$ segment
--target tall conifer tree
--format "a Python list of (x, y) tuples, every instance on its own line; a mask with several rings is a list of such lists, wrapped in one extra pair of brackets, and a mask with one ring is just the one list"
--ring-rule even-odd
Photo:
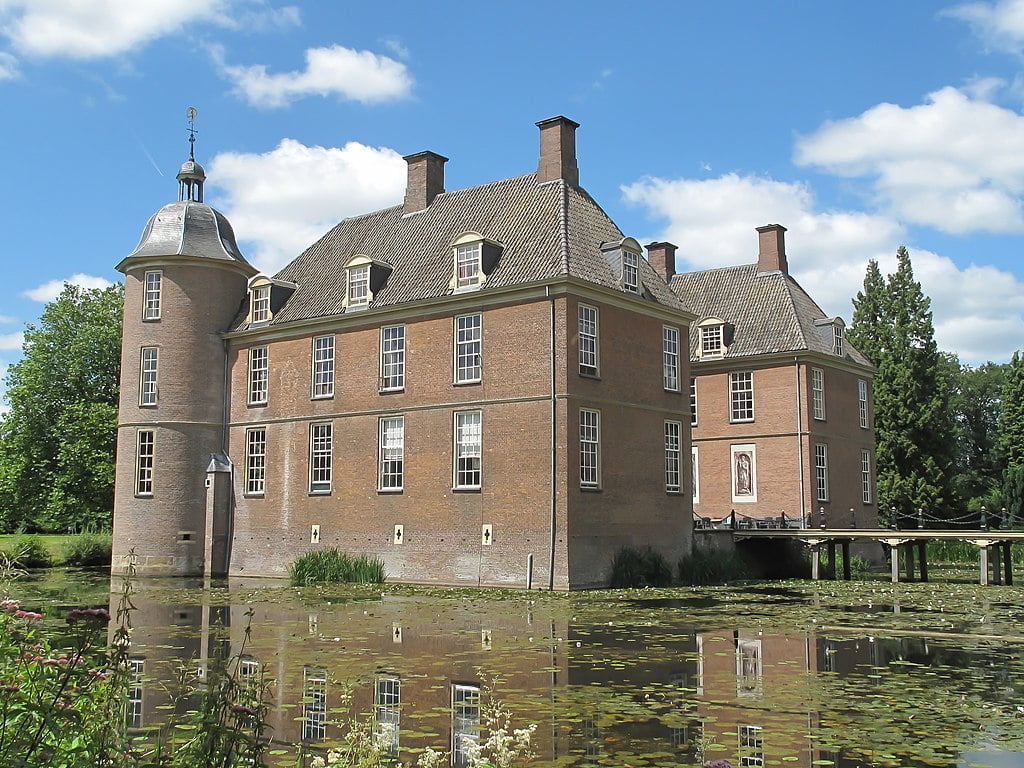
[(1012, 521), (1019, 522), (1024, 518), (1024, 357), (1019, 350), (1014, 355), (1008, 368), (1002, 393), (997, 446), (1003, 467), (1003, 500)]

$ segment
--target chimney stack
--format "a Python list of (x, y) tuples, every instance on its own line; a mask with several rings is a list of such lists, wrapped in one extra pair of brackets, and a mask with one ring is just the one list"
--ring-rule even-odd
[(537, 174), (538, 184), (562, 179), (574, 186), (579, 186), (579, 175), (575, 147), (575, 131), (580, 125), (562, 115), (535, 123), (540, 128), (540, 155)]
[(785, 240), (784, 235), (786, 228), (779, 224), (772, 224), (755, 228), (759, 234), (758, 273), (778, 271), (788, 275), (788, 266), (785, 248)]
[(421, 211), (427, 208), (436, 196), (444, 192), (444, 165), (449, 159), (433, 152), (425, 151), (406, 156), (402, 158), (408, 163), (408, 176), (403, 213), (408, 214)]
[(647, 250), (647, 258), (649, 263), (654, 269), (666, 282), (670, 282), (675, 273), (675, 255), (677, 248), (674, 244), (667, 242), (655, 242), (646, 246)]

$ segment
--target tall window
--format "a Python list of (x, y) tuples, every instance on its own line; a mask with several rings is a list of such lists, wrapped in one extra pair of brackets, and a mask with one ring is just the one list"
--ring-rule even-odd
[(384, 391), (399, 390), (404, 389), (405, 369), (405, 325), (381, 327), (380, 346), (380, 390)]
[(482, 318), (480, 314), (473, 314), (456, 317), (456, 374), (455, 379), (456, 383), (471, 383), (480, 381), (482, 377), (482, 360), (481, 355), (482, 333)]
[(578, 338), (580, 374), (598, 376), (599, 368), (599, 349), (598, 344), (599, 320), (597, 308), (580, 304), (578, 311), (578, 323), (579, 327)]
[(680, 386), (679, 377), (679, 331), (676, 327), (663, 326), (663, 381), (664, 389), (672, 391), (678, 391)]
[(697, 396), (697, 379), (693, 376), (690, 380), (690, 420), (691, 426), (698, 426), (698, 416), (697, 407), (698, 403)]
[(452, 684), (452, 763), (457, 766), (465, 765), (467, 761), (467, 742), (478, 742), (480, 735), (480, 688), (476, 685)]
[(261, 495), (265, 492), (266, 470), (266, 428), (261, 427), (247, 429), (246, 436), (246, 494), (255, 495)]
[(824, 373), (822, 369), (812, 368), (811, 373), (812, 406), (813, 418), (817, 420), (825, 420), (825, 388)]
[(857, 384), (858, 394), (858, 401), (859, 423), (860, 427), (865, 429), (869, 427), (868, 411), (867, 388), (867, 382), (863, 380), (858, 380)]
[(140, 430), (137, 435), (136, 468), (135, 493), (140, 496), (149, 496), (153, 494), (154, 447), (154, 430)]
[(739, 752), (740, 758), (739, 765), (743, 768), (759, 768), (764, 765), (764, 755), (762, 727), (749, 725), (740, 725), (738, 731)]
[(723, 345), (724, 337), (723, 326), (719, 323), (718, 325), (704, 326), (700, 328), (701, 336), (701, 356), (714, 356), (723, 354), (724, 343)]
[(681, 445), (682, 423), (677, 421), (664, 421), (665, 449), (665, 483), (667, 492), (677, 493), (681, 491)]
[(600, 484), (600, 411), (585, 409), (580, 409), (580, 487), (585, 488), (597, 488)]
[(348, 270), (348, 306), (355, 306), (366, 305), (369, 301), (369, 288), (370, 268), (369, 264), (352, 266)]
[(836, 323), (833, 327), (833, 343), (834, 353), (838, 356), (843, 356), (844, 352), (844, 330), (842, 326)]
[(125, 718), (125, 724), (129, 729), (141, 728), (143, 724), (143, 678), (145, 663), (144, 657), (130, 657), (127, 659), (128, 665), (129, 677)]
[(872, 483), (871, 460), (871, 454), (869, 450), (861, 450), (861, 457), (862, 502), (868, 504), (872, 503)]
[(815, 477), (816, 499), (819, 501), (828, 501), (829, 496), (828, 487), (828, 470), (827, 445), (822, 443), (817, 443), (815, 446)]
[(307, 741), (321, 741), (326, 737), (327, 708), (327, 674), (325, 669), (319, 667), (305, 666), (303, 672), (302, 725), (302, 738)]
[(388, 744), (389, 752), (396, 753), (399, 747), (401, 691), (401, 679), (396, 676), (380, 676), (376, 678), (375, 707), (377, 731), (384, 743)]
[(162, 271), (146, 271), (144, 278), (144, 287), (143, 320), (153, 320), (160, 319), (161, 315)]
[(753, 396), (753, 377), (752, 372), (733, 372), (729, 374), (730, 390), (730, 420), (734, 422), (753, 421), (754, 417)]
[(456, 285), (457, 289), (466, 289), (480, 285), (481, 271), (481, 243), (471, 243), (457, 246), (455, 250), (457, 280)]
[(482, 428), (480, 411), (468, 411), (455, 413), (455, 487), (461, 489), (477, 489), (481, 487), (482, 475), (481, 459), (482, 455)]
[(404, 447), (404, 416), (381, 418), (379, 426), (379, 490), (399, 490), (403, 489)]
[(335, 337), (331, 335), (313, 337), (312, 360), (312, 398), (319, 398), (332, 397), (334, 393), (335, 363)]
[(269, 369), (268, 346), (251, 347), (248, 354), (248, 404), (266, 404), (268, 397), (268, 379)]
[(148, 346), (141, 349), (140, 375), (140, 394), (139, 405), (144, 406), (152, 406), (157, 404), (158, 347)]
[(622, 251), (622, 271), (623, 287), (627, 290), (636, 293), (639, 289), (639, 255), (630, 251)]
[(693, 503), (699, 503), (699, 450), (697, 446), (691, 446), (691, 467), (692, 489)]
[(325, 493), (330, 492), (332, 479), (332, 424), (328, 422), (310, 424), (310, 483), (309, 488), (311, 493)]
[(271, 319), (270, 310), (270, 297), (271, 289), (270, 285), (263, 285), (252, 288), (251, 293), (251, 318), (253, 323), (267, 322)]

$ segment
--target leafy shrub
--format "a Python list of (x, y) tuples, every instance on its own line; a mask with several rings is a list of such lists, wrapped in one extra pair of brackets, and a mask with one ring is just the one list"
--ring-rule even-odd
[(70, 540), (65, 548), (64, 557), (64, 565), (85, 567), (94, 566), (107, 566), (111, 565), (112, 549), (112, 538), (110, 534), (92, 533), (85, 533), (77, 536)]
[(365, 555), (354, 557), (333, 548), (310, 551), (299, 557), (290, 568), (290, 580), (293, 585), (305, 585), (321, 583), (382, 583), (385, 579), (383, 562), (377, 558), (370, 558)]
[(7, 553), (15, 567), (29, 569), (53, 567), (53, 559), (40, 537), (33, 535), (22, 535), (15, 539)]
[(610, 587), (615, 588), (658, 587), (670, 585), (672, 579), (672, 571), (664, 557), (649, 547), (638, 549), (623, 546), (616, 554), (613, 560)]
[(679, 564), (679, 579), (682, 584), (699, 586), (721, 584), (748, 579), (752, 576), (744, 560), (734, 553), (707, 552), (696, 548), (691, 556), (683, 558)]

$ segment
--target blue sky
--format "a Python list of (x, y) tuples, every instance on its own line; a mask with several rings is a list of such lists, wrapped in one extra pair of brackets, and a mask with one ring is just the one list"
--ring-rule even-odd
[(149, 215), (176, 196), (175, 172), (188, 153), (185, 107), (198, 108), (196, 156), (208, 171), (207, 202), (228, 214), (249, 261), (271, 274), (340, 218), (400, 202), (406, 177), (402, 155), (428, 149), (447, 155), (446, 186), (450, 190), (535, 170), (538, 120), (563, 113), (582, 124), (577, 136), (581, 183), (628, 234), (644, 242), (664, 238), (679, 245), (679, 270), (749, 262), (756, 256), (756, 225), (785, 224), (791, 271), (829, 313), (848, 318), (869, 257), (889, 270), (899, 244), (910, 247), (918, 277), (932, 298), (939, 344), (968, 362), (1004, 361), (1024, 342), (1024, 1), (821, 3), (795, 2), (350, 3), (261, 0), (0, 0), (0, 96), (4, 102), (3, 278), (0, 282), (0, 373), (20, 356), (21, 332), (66, 280), (92, 286), (120, 279), (112, 267), (132, 250)]

